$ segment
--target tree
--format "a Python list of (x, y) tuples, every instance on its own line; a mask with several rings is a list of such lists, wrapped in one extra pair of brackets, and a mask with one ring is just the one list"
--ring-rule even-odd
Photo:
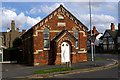
[(14, 41), (13, 42), (13, 46), (14, 48), (17, 47), (21, 46), (22, 42), (22, 39), (17, 37), (17, 39), (16, 37)]

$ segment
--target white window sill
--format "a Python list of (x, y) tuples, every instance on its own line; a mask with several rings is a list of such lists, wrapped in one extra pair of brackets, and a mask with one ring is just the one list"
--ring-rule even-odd
[(87, 51), (78, 51), (78, 53), (87, 53)]
[(45, 48), (42, 50), (50, 50), (50, 48)]
[(75, 49), (80, 49), (78, 47)]

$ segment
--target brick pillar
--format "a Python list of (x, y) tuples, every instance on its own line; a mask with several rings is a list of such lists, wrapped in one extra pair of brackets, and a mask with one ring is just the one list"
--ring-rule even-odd
[(27, 30), (22, 30), (22, 34), (24, 34), (26, 31)]
[(17, 32), (19, 32), (19, 28), (17, 28)]
[(115, 26), (114, 23), (111, 23), (111, 30), (114, 31), (115, 30)]
[(16, 21), (12, 20), (11, 25), (11, 30), (14, 31), (15, 29), (15, 22)]
[(97, 33), (96, 32), (96, 28), (97, 27), (93, 26), (93, 34)]

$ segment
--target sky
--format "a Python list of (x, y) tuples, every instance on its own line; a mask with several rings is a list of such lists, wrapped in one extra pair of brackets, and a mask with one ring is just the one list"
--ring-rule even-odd
[[(0, 21), (1, 19), (0, 24), (3, 24), (0, 27), (0, 31), (6, 31), (8, 27), (10, 27), (11, 20), (15, 20), (16, 26), (16, 27), (20, 28), (20, 31), (22, 31), (22, 29), (26, 29), (27, 31), (29, 29), (37, 23), (44, 18), (58, 7), (59, 7), (61, 3), (68, 11), (69, 11), (79, 20), (85, 25), (89, 28), (90, 21), (89, 16), (89, 3), (87, 2), (2, 2), (2, 7), (0, 9), (0, 15), (2, 18), (1, 17)], [(91, 2), (92, 21), (92, 26), (96, 26), (97, 30), (102, 33), (107, 29), (110, 29), (110, 24), (113, 23), (115, 24), (117, 30), (118, 16), (118, 2)]]

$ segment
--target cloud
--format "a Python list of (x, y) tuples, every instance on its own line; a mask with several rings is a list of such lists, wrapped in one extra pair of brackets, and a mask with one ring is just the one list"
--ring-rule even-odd
[(0, 12), (1, 15), (2, 13), (2, 24), (1, 22), (3, 28), (4, 26), (4, 28), (7, 27), (5, 28), (12, 26), (10, 25), (11, 21), (11, 20), (15, 20), (16, 26), (17, 27), (22, 28), (26, 25), (25, 24), (31, 27), (32, 26), (39, 22), (41, 19), (40, 17), (34, 18), (33, 18), (29, 16), (25, 16), (25, 15), (22, 11), (21, 13), (17, 15), (15, 11), (14, 13), (14, 11), (3, 8), (1, 8), (2, 12)]
[(41, 12), (41, 10), (36, 8), (32, 8), (30, 11), (26, 11), (26, 14), (36, 14)]
[(112, 12), (117, 11), (117, 8), (115, 6), (108, 4), (107, 4), (103, 7), (106, 7), (106, 10)]
[(49, 14), (50, 13), (54, 10), (60, 6), (60, 4), (63, 4), (61, 5), (65, 6), (64, 3), (56, 3), (54, 5), (50, 6), (46, 5), (42, 5), (40, 8), (42, 12)]
[[(82, 9), (84, 10), (82, 11), (87, 10), (89, 9), (89, 2), (67, 2), (69, 3), (65, 3), (68, 4), (70, 7), (73, 6), (77, 8)], [(92, 11), (101, 11), (102, 9), (101, 10), (101, 5), (105, 3), (102, 2), (91, 2), (91, 5)]]
[(26, 11), (26, 14), (34, 14), (41, 13), (45, 13), (49, 14), (50, 13), (54, 10), (60, 6), (60, 4), (64, 5), (64, 3), (56, 3), (51, 6), (45, 5), (41, 5), (39, 8), (37, 7), (32, 8), (30, 11)]
[[(113, 5), (106, 2), (91, 2), (91, 7), (92, 11), (96, 12), (100, 11), (98, 12), (105, 11), (111, 11), (109, 12), (115, 11), (118, 9)], [(89, 2), (69, 2), (65, 4), (70, 6), (69, 7), (73, 6), (80, 9), (83, 9), (83, 11), (88, 10), (89, 10)]]
[[(113, 16), (101, 14), (101, 15), (96, 14), (92, 14), (92, 26), (96, 26), (99, 31), (102, 32), (106, 29), (109, 29), (111, 27), (109, 25), (112, 23), (116, 23), (117, 21)], [(76, 17), (79, 17), (77, 18), (87, 26), (89, 27), (90, 22), (89, 24), (90, 20), (89, 14), (85, 14), (81, 15), (76, 15)]]
[(14, 8), (10, 9), (13, 11), (16, 11), (16, 9)]
[[(110, 24), (113, 23), (117, 23), (117, 18), (116, 18), (111, 15), (117, 14), (115, 13), (116, 7), (113, 5), (110, 6), (110, 4), (101, 2), (97, 3), (99, 2), (93, 2), (91, 3), (92, 7), (92, 26), (96, 26), (99, 32), (102, 32), (106, 30), (106, 29), (110, 29)], [(70, 2), (66, 4), (65, 4), (68, 8), (69, 6), (69, 11), (77, 18), (89, 28), (90, 24), (89, 26), (90, 22), (89, 24), (90, 21), (89, 8), (89, 3), (87, 2), (77, 2), (79, 3), (74, 2), (70, 3)], [(109, 12), (112, 11), (114, 12)], [(72, 7), (73, 6), (75, 7)]]
[(26, 24), (27, 22), (28, 26), (30, 26), (36, 24), (36, 22), (38, 22), (42, 19), (39, 17), (35, 18), (35, 19), (28, 16), (27, 19)]

